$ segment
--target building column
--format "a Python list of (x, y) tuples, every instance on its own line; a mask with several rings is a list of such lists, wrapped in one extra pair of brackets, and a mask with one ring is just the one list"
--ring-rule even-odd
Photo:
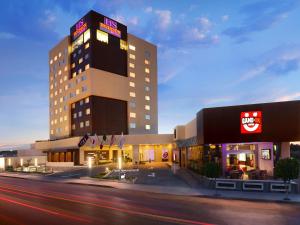
[(281, 158), (290, 158), (290, 142), (282, 142), (281, 145)]
[(133, 151), (133, 164), (135, 164), (135, 162), (139, 163), (139, 145), (133, 145), (133, 149), (132, 147)]
[(80, 165), (83, 165), (84, 163), (84, 150), (79, 149), (79, 161)]

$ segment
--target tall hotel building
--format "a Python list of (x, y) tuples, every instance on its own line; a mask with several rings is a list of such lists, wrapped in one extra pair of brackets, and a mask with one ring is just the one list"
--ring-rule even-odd
[(155, 45), (127, 33), (126, 26), (93, 11), (91, 11), (70, 28), (70, 36), (66, 37), (49, 52), (49, 64), (50, 70), (49, 74), (50, 112), (50, 140), (83, 135), (88, 133), (101, 135), (108, 134), (156, 134), (158, 129), (157, 120), (157, 50)]
[[(48, 164), (62, 163), (85, 164), (89, 156), (100, 152), (106, 160), (116, 160), (120, 153), (117, 143), (122, 133), (125, 137), (125, 143), (124, 148), (125, 154), (131, 161), (138, 162), (142, 160), (150, 160), (161, 161), (163, 153), (167, 152), (171, 155), (171, 147), (172, 135), (158, 135), (157, 82), (157, 46), (128, 33), (126, 26), (94, 11), (90, 11), (70, 28), (70, 35), (66, 37), (49, 52), (49, 83), (50, 119), (49, 124), (50, 140), (36, 142), (36, 148), (48, 153)], [(97, 135), (101, 138), (106, 134), (110, 138), (115, 134), (116, 140), (113, 146), (104, 145), (101, 149), (97, 146), (92, 146), (88, 143), (82, 147), (77, 146), (80, 139), (86, 134)], [(164, 157), (168, 160), (172, 157)]]

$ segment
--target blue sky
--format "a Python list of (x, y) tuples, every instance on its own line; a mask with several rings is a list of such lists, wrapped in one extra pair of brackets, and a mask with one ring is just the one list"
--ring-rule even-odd
[(48, 52), (60, 39), (68, 34), (70, 26), (91, 9), (111, 17), (127, 25), (129, 32), (158, 45), (159, 115), (159, 133), (171, 133), (174, 126), (185, 123), (194, 118), (197, 111), (204, 107), (208, 107), (263, 102), (282, 101), (300, 99), (300, 0), (294, 0), (239, 0), (166, 0), (162, 1), (122, 0), (99, 1), (73, 0), (35, 0), (27, 1), (9, 0), (0, 9), (0, 50), (1, 79), (0, 86), (0, 145), (10, 144), (29, 143), (35, 140), (48, 138)]

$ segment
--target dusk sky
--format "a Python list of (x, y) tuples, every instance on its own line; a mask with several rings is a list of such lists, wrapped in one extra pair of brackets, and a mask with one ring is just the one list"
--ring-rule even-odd
[(48, 59), (48, 51), (65, 36), (69, 34), (69, 28), (91, 9), (108, 16), (128, 26), (128, 32), (158, 45), (158, 101), (159, 133), (172, 133), (175, 125), (188, 123), (201, 108), (219, 106), (300, 99), (300, 0), (268, 0), (264, 1), (246, 0), (168, 0), (147, 1), (137, 0), (83, 0), (79, 1), (55, 0), (39, 0), (33, 1), (10, 0), (5, 2), (0, 9), (1, 20), (0, 25), (0, 63), (1, 67), (0, 100), (0, 145), (28, 143), (49, 138)]

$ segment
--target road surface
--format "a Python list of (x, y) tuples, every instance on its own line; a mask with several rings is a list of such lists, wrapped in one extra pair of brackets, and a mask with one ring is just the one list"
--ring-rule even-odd
[(193, 224), (204, 225), (215, 224), (246, 225), (270, 224), (275, 225), (287, 225), (300, 224), (300, 204), (254, 202), (194, 197), (176, 196), (171, 195), (157, 194), (110, 188), (39, 181), (34, 181), (12, 178), (0, 177), (0, 225), (33, 225), (37, 224), (46, 225), (55, 225), (60, 224), (64, 225), (101, 224), (123, 225), (174, 224)]

